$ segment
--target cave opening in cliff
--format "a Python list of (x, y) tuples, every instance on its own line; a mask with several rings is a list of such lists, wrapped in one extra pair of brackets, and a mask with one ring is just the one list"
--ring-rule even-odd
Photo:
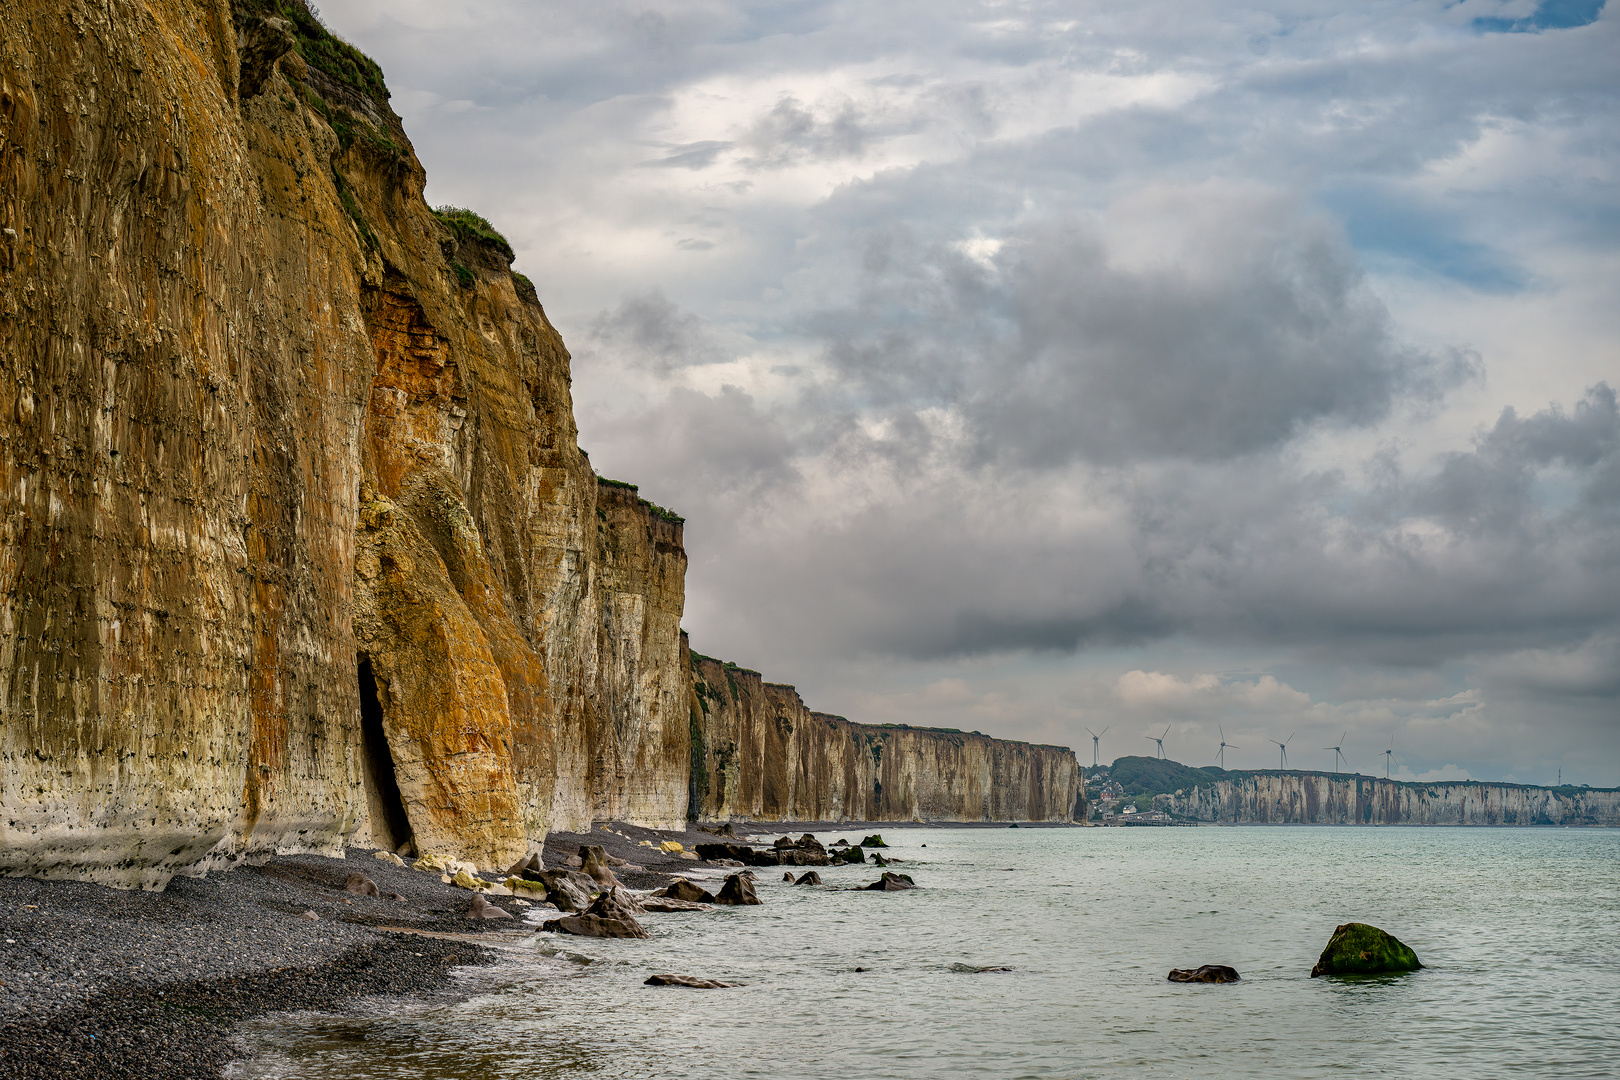
[(369, 807), (372, 841), (379, 848), (404, 854), (411, 851), (412, 832), (395, 773), (394, 764), (383, 723), (383, 712), (370, 660), (362, 655), (358, 663), (358, 678), (360, 695), (363, 745), (363, 770)]

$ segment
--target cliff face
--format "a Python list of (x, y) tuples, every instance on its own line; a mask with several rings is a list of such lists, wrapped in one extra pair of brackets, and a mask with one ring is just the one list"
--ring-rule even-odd
[(1620, 791), (1540, 788), (1496, 783), (1462, 782), (1415, 784), (1366, 777), (1297, 772), (1246, 774), (1169, 796), (1170, 813), (1208, 822), (1416, 825), (1620, 825)]
[(576, 443), (567, 352), (503, 239), (478, 215), (426, 206), (423, 173), (372, 61), (329, 35), (300, 0), (19, 0), (0, 22), (0, 873), (82, 878), (137, 888), (270, 852), (336, 852), (352, 840), (506, 866), (556, 827), (580, 831), (604, 816), (663, 826), (702, 816), (1068, 820), (1079, 783), (1072, 752), (955, 734), (870, 728), (807, 712), (792, 690), (716, 667), (695, 681), (679, 628), (686, 564), (680, 519), (595, 473)]
[(690, 712), (692, 766), (690, 799), (693, 817), (703, 820), (1071, 821), (1076, 817), (1081, 790), (1080, 770), (1072, 750), (938, 730), (870, 726), (807, 710), (793, 687), (764, 682), (760, 674), (704, 657), (692, 656)]
[(371, 62), (328, 35), (297, 0), (16, 3), (0, 25), (0, 717), (0, 871), (159, 887), (173, 871), (267, 851), (335, 850), (354, 834), (493, 864), (512, 860), (556, 822), (576, 828), (602, 807), (667, 819), (686, 788), (649, 764), (658, 754), (684, 760), (678, 625), (682, 597), (680, 529), (631, 497), (599, 500), (596, 478), (575, 440), (566, 351), (500, 237), (426, 207), (421, 170)]

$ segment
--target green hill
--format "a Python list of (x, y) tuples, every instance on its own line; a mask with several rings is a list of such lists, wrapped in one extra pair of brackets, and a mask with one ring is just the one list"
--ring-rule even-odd
[(1219, 781), (1227, 775), (1226, 771), (1214, 766), (1199, 768), (1186, 766), (1176, 761), (1142, 756), (1125, 756), (1117, 759), (1107, 771), (1110, 779), (1119, 784), (1127, 795), (1153, 795), (1185, 790)]

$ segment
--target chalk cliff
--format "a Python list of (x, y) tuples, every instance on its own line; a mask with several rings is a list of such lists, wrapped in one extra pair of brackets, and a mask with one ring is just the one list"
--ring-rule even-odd
[(759, 673), (695, 654), (691, 656), (691, 815), (702, 820), (1072, 821), (1080, 811), (1081, 779), (1077, 759), (1069, 748), (1009, 741), (958, 731), (865, 725), (808, 710), (793, 687), (765, 682)]
[(475, 214), (435, 214), (422, 199), (424, 177), (374, 63), (327, 33), (298, 0), (23, 0), (0, 23), (0, 871), (159, 887), (172, 872), (268, 851), (335, 850), (355, 835), (493, 864), (514, 858), (555, 824), (578, 828), (599, 812), (670, 821), (685, 814), (685, 768), (687, 734), (678, 632), (684, 565), (680, 524), (625, 489), (603, 490), (575, 439), (566, 351), (527, 281), (509, 271), (511, 248)]
[(1211, 822), (1295, 823), (1387, 825), (1620, 825), (1620, 791), (1609, 789), (1548, 788), (1481, 782), (1408, 783), (1363, 776), (1289, 771), (1285, 772), (1233, 772), (1221, 781), (1168, 795), (1168, 809), (1175, 815)]

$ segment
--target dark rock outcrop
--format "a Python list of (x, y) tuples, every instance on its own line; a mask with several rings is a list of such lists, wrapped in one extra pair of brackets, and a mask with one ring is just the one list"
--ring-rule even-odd
[(1194, 969), (1172, 969), (1167, 976), (1168, 981), (1176, 982), (1225, 983), (1240, 981), (1240, 975), (1231, 967), (1219, 965), (1204, 965)]
[(599, 884), (610, 888), (621, 884), (611, 867), (610, 858), (603, 847), (598, 845), (580, 845), (581, 872)]
[(866, 856), (861, 846), (855, 844), (831, 855), (831, 862), (838, 864), (865, 864)]
[(902, 891), (912, 889), (916, 887), (914, 882), (909, 875), (895, 873), (885, 871), (878, 880), (864, 887), (864, 891)]
[(691, 903), (711, 904), (715, 902), (715, 895), (686, 879), (678, 878), (668, 886), (655, 892), (655, 896), (665, 897)]
[(733, 906), (756, 905), (760, 904), (750, 877), (743, 874), (733, 874), (728, 876), (720, 892), (715, 899), (716, 904)]
[(1338, 925), (1310, 974), (1312, 978), (1335, 975), (1367, 975), (1418, 970), (1423, 966), (1412, 949), (1385, 931), (1367, 924), (1353, 923)]
[(608, 938), (644, 938), (649, 936), (634, 916), (640, 913), (639, 906), (622, 888), (614, 888), (599, 896), (586, 912), (543, 923), (544, 930), (582, 936)]

